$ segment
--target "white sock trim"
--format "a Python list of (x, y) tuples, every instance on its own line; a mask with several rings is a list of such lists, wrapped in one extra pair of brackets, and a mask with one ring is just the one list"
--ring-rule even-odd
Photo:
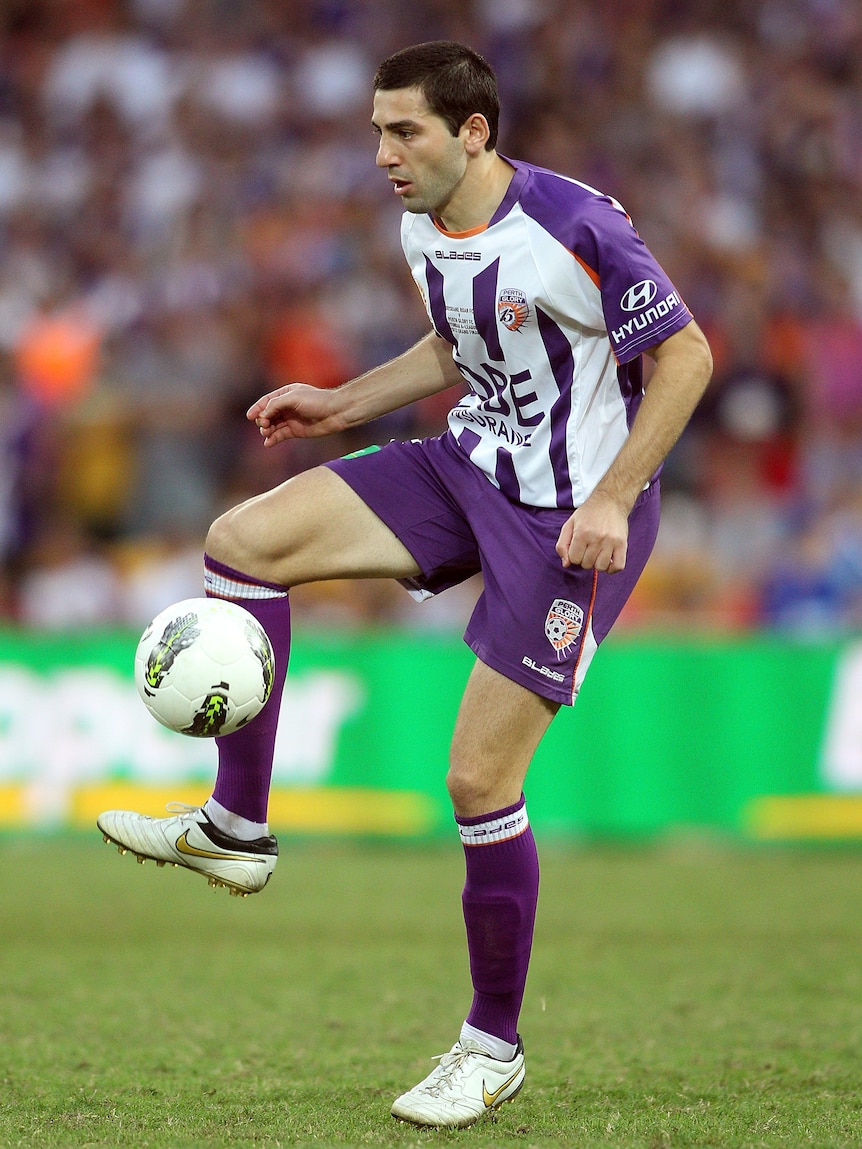
[(204, 811), (216, 827), (224, 833), (241, 840), (249, 841), (268, 835), (268, 823), (257, 823), (249, 820), (228, 810), (211, 796), (203, 806)]
[(517, 1053), (517, 1046), (485, 1032), (477, 1029), (465, 1021), (462, 1026), (459, 1039), (462, 1042), (468, 1041), (479, 1045), (498, 1061), (511, 1061)]
[(251, 580), (243, 581), (232, 579), (213, 570), (205, 565), (204, 574), (204, 584), (207, 594), (211, 597), (233, 600), (267, 600), (280, 598), (289, 596), (287, 589), (278, 589), (262, 585)]
[(520, 835), (529, 827), (529, 821), (525, 804), (513, 813), (500, 817), (494, 817), (482, 823), (466, 825), (459, 823), (459, 832), (462, 843), (466, 846), (480, 846), (505, 841)]

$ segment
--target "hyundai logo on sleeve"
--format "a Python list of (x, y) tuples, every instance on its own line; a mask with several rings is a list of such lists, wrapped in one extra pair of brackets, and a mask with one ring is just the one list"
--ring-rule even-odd
[(631, 286), (621, 299), (621, 306), (624, 311), (629, 312), (639, 311), (648, 306), (654, 298), (657, 292), (657, 286), (650, 278)]

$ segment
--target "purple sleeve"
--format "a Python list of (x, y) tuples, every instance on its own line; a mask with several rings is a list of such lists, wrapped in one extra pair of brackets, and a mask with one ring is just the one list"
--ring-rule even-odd
[(664, 271), (642, 241), (621, 206), (615, 201), (576, 181), (565, 179), (557, 174), (523, 164), (517, 165), (528, 177), (521, 198), (522, 208), (578, 258), (598, 287), (611, 346), (618, 361), (624, 364), (636, 358), (642, 351), (666, 338), (689, 323), (693, 317)]
[(597, 273), (604, 315), (612, 348), (618, 361), (624, 364), (689, 323), (692, 315), (667, 275), (643, 242), (621, 208), (607, 197), (595, 197), (586, 203), (575, 236), (575, 253)]

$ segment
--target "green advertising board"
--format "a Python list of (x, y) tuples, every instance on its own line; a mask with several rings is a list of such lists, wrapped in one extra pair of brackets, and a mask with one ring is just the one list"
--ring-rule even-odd
[[(798, 643), (762, 638), (716, 640), (640, 637), (608, 641), (596, 658), (574, 709), (560, 711), (537, 754), (526, 786), (532, 823), (543, 835), (567, 838), (636, 837), (689, 829), (760, 839), (862, 837), (862, 647), (852, 642)], [(453, 832), (444, 783), (449, 739), (473, 656), (458, 636), (404, 633), (300, 634), (295, 641), (275, 756), (270, 821), (281, 832), (426, 837)], [(0, 631), (0, 826), (89, 826), (100, 809), (118, 804), (158, 815), (169, 800), (200, 801), (208, 794), (215, 768), (215, 745), (167, 732), (149, 717), (135, 693), (131, 667), (136, 637), (123, 633), (53, 635)]]

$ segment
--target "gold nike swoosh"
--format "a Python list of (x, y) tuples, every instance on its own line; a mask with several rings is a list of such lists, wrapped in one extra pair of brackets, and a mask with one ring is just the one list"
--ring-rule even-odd
[(483, 1100), (486, 1107), (493, 1107), (500, 1095), (508, 1088), (521, 1072), (521, 1066), (495, 1091), (489, 1094), (483, 1079)]
[(252, 861), (257, 862), (264, 860), (244, 854), (231, 854), (220, 852), (213, 852), (197, 848), (188, 842), (187, 835), (188, 831), (184, 831), (182, 835), (176, 840), (176, 848), (181, 854), (218, 860)]

